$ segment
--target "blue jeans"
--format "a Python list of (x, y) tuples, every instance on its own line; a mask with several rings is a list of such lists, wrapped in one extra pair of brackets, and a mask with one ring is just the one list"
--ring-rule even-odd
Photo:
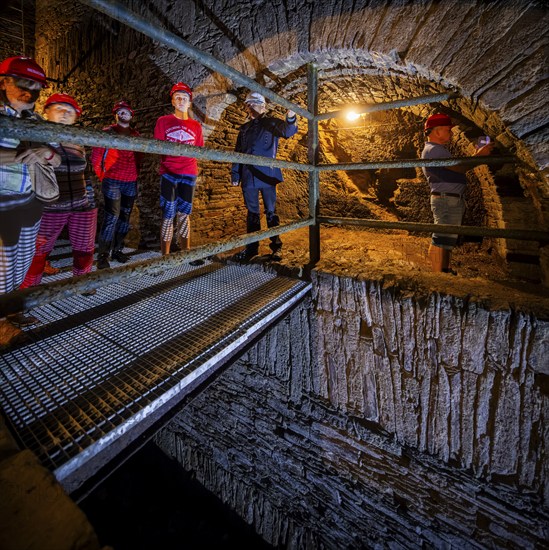
[[(248, 211), (247, 218), (247, 232), (249, 233), (261, 230), (259, 195), (261, 192), (268, 228), (279, 226), (279, 219), (276, 213), (276, 186), (273, 185), (265, 188), (245, 187), (242, 188), (243, 196), (246, 207)], [(282, 241), (278, 235), (270, 238), (270, 249), (274, 252), (280, 251), (282, 247)], [(258, 254), (259, 242), (247, 244), (246, 248), (249, 253)]]
[[(462, 197), (440, 196), (435, 196), (431, 195), (430, 202), (435, 224), (457, 225), (461, 225), (463, 216), (465, 209), (465, 203)], [(432, 245), (448, 250), (452, 250), (455, 246), (458, 238), (458, 234), (444, 234), (432, 233)]]

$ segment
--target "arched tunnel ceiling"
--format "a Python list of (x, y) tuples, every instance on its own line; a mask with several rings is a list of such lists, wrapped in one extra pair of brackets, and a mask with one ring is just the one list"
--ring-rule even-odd
[[(376, 103), (449, 91), (457, 92), (460, 97), (439, 104), (419, 105), (373, 116), (376, 126), (361, 137), (338, 128), (339, 121), (321, 123), (321, 139), (326, 162), (388, 160), (393, 155), (417, 159), (422, 145), (422, 119), (436, 110), (444, 110), (460, 123), (455, 133), (457, 153), (472, 155), (474, 138), (484, 132), (496, 139), (503, 153), (515, 154), (519, 161), (516, 174), (504, 174), (505, 192), (514, 194), (518, 180), (525, 191), (520, 201), (513, 199), (513, 205), (529, 202), (527, 213), (512, 214), (514, 227), (546, 228), (549, 196), (548, 108), (549, 86), (546, 54), (548, 43), (549, 13), (543, 2), (450, 0), (402, 2), (369, 0), (308, 2), (281, 0), (244, 2), (233, 0), (156, 0), (149, 2), (126, 0), (121, 3), (142, 16), (153, 26), (161, 27), (270, 88), (282, 96), (305, 106), (307, 65), (313, 61), (319, 69), (319, 111), (335, 110), (350, 103)], [(131, 98), (134, 106), (141, 111), (139, 125), (149, 136), (155, 120), (169, 105), (168, 90), (175, 80), (187, 81), (194, 89), (195, 112), (203, 123), (211, 147), (232, 148), (245, 113), (241, 101), (247, 90), (183, 55), (82, 4), (66, 0), (37, 0), (37, 56), (49, 76), (64, 81), (55, 88), (75, 94), (85, 107), (88, 119), (95, 127), (108, 117), (113, 102), (121, 97)], [(500, 185), (486, 177), (484, 192), (495, 211), (489, 223), (499, 228), (506, 223)], [(300, 140), (290, 150), (281, 146), (281, 156), (306, 162), (305, 120), (300, 121)], [(369, 177), (350, 174), (344, 194), (353, 189), (367, 198), (371, 192)], [(219, 183), (227, 177), (214, 167), (204, 174)], [(385, 132), (390, 122), (395, 127), (391, 134)], [(412, 178), (414, 174), (399, 174), (394, 177)], [(383, 148), (383, 139), (393, 145)], [(151, 205), (157, 199), (151, 190)]]
[[(200, 41), (200, 46), (239, 70), (276, 89), (281, 80), (287, 81), (289, 92), (300, 68), (308, 62), (317, 63), (325, 82), (343, 74), (351, 75), (372, 74), (392, 80), (405, 78), (411, 85), (389, 87), (372, 100), (377, 101), (393, 92), (400, 98), (422, 91), (423, 83), (427, 90), (453, 89), (459, 92), (466, 100), (459, 108), (467, 118), (496, 136), (505, 129), (513, 139), (525, 140), (516, 148), (526, 161), (529, 149), (534, 164), (544, 171), (549, 165), (549, 154), (547, 150), (547, 100), (549, 89), (547, 78), (548, 12), (541, 2), (502, 1), (496, 2), (345, 2), (299, 3), (274, 1), (249, 3), (217, 2), (207, 4), (191, 2), (197, 20), (181, 25), (189, 37), (197, 33), (201, 18), (208, 22), (211, 32)], [(207, 84), (208, 79), (200, 76), (200, 70), (194, 76), (196, 84)], [(220, 79), (213, 76), (218, 88)]]
[[(542, 171), (549, 169), (547, 111), (549, 92), (547, 61), (549, 14), (543, 1), (507, 0), (481, 2), (472, 0), (418, 1), (410, 2), (370, 0), (307, 2), (288, 0), (251, 1), (221, 0), (152, 1), (127, 0), (121, 3), (156, 25), (163, 27), (224, 62), (276, 90), (280, 85), (292, 98), (303, 79), (299, 74), (306, 63), (315, 61), (322, 73), (321, 106), (334, 102), (334, 97), (323, 99), (330, 90), (329, 81), (347, 76), (351, 80), (362, 75), (377, 75), (389, 85), (363, 96), (367, 102), (407, 97), (437, 90), (457, 90), (465, 99), (456, 105), (464, 116), (493, 135), (507, 134), (506, 147), (517, 141), (516, 150), (521, 158)], [(128, 30), (123, 25), (78, 3), (65, 0), (37, 0), (38, 49), (46, 58), (51, 38), (59, 39), (70, 22), (70, 30), (80, 32), (81, 53), (85, 51), (89, 25), (112, 32), (114, 42)], [(201, 65), (173, 51), (145, 40), (148, 45), (148, 58), (169, 78), (185, 79), (208, 95), (232, 90), (233, 85)], [(49, 68), (55, 72), (56, 60), (49, 59)], [(346, 101), (345, 93), (339, 93), (335, 100)]]

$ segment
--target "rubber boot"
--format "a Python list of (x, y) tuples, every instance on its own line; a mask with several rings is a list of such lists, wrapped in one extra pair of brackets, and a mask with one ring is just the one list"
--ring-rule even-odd
[(97, 263), (97, 268), (98, 270), (111, 268), (110, 267), (109, 258), (109, 253), (107, 252), (103, 252), (98, 254)]
[[(255, 232), (261, 230), (260, 215), (254, 213), (248, 212), (247, 217), (247, 233)], [(247, 245), (244, 253), (247, 259), (257, 255), (259, 251), (259, 242), (256, 241)]]
[(112, 248), (113, 252), (115, 252), (122, 251), (124, 247), (124, 240), (126, 235), (122, 233), (115, 233), (112, 244)]
[(73, 276), (78, 276), (86, 274), (90, 272), (92, 268), (93, 264), (93, 251), (83, 251), (73, 250)]
[(180, 237), (179, 241), (179, 245), (181, 248), (181, 250), (190, 250), (190, 237)]
[(28, 270), (24, 280), (19, 288), (21, 289), (39, 285), (41, 282), (45, 264), (46, 262), (47, 254), (41, 254), (35, 253), (31, 265)]
[[(280, 261), (281, 259), (282, 242), (279, 236), (277, 235), (270, 238), (271, 241), (269, 246), (272, 252), (272, 259), (276, 261)], [(279, 217), (275, 214), (267, 214), (267, 224), (268, 228), (276, 227), (279, 226)]]
[(105, 254), (106, 254), (108, 258), (110, 254), (111, 244), (111, 243), (103, 240), (99, 240), (97, 246), (97, 253), (98, 257)]

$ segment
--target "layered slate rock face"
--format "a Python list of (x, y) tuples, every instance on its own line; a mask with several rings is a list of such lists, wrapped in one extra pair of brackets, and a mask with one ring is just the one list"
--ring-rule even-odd
[(190, 404), (157, 438), (157, 443), (255, 528), (269, 543), (289, 548), (363, 548), (393, 542), (408, 548), (492, 546), (533, 548), (547, 540), (548, 503), (547, 418), (549, 399), (547, 393), (549, 322), (515, 310), (490, 310), (478, 304), (443, 295), (418, 296), (383, 287), (379, 282), (358, 281), (317, 273), (312, 300), (299, 307)]

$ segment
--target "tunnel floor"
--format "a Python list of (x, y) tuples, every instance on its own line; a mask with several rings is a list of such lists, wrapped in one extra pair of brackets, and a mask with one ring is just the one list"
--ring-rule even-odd
[[(451, 267), (457, 271), (457, 275), (433, 273), (427, 260), (430, 236), (412, 234), (406, 231), (386, 231), (321, 225), (321, 257), (316, 267), (318, 271), (361, 280), (384, 280), (386, 285), (422, 295), (437, 292), (476, 301), (490, 308), (520, 307), (542, 317), (549, 316), (549, 289), (525, 276), (517, 276), (497, 254), (492, 241), (462, 241), (454, 250)], [(279, 264), (273, 264), (281, 273), (299, 275), (301, 269), (308, 261), (308, 229), (304, 228), (284, 234), (283, 261)], [(268, 252), (268, 241), (262, 241), (259, 252), (263, 255), (251, 261), (262, 264)], [(230, 260), (230, 253), (220, 255), (222, 260)]]

